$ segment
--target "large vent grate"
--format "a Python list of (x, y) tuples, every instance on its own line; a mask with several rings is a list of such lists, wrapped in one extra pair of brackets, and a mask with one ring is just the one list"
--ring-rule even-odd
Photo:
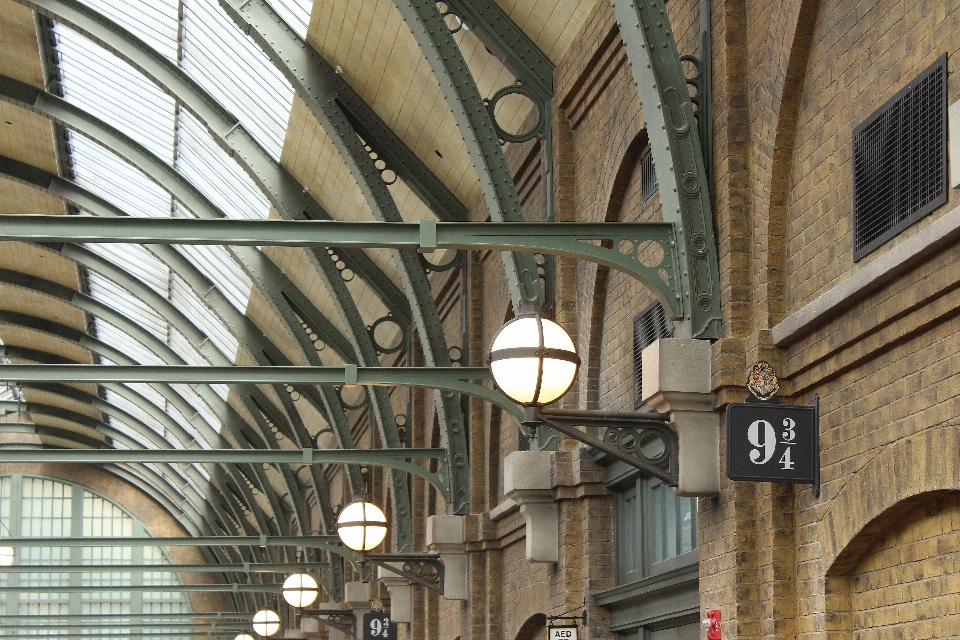
[(642, 156), (640, 161), (641, 173), (641, 185), (642, 201), (649, 199), (658, 189), (658, 183), (652, 154), (649, 148), (646, 153)]
[(672, 337), (674, 332), (673, 322), (665, 315), (662, 305), (657, 301), (648, 306), (635, 317), (633, 323), (634, 394), (634, 408), (640, 408), (642, 404), (642, 350), (658, 339)]
[(948, 192), (947, 171), (946, 60), (945, 55), (856, 128), (853, 135), (854, 201), (854, 261), (858, 260), (897, 234), (912, 223), (947, 202)]

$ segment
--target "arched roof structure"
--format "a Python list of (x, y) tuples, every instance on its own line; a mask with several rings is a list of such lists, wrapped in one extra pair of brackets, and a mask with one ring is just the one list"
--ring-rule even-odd
[[(492, 222), (526, 222), (501, 146), (533, 138), (543, 151), (548, 223), (553, 195), (550, 107), (553, 66), (570, 45), (591, 8), (588, 3), (478, 0), (365, 2), (360, 12), (347, 0), (0, 0), (0, 213), (183, 220), (200, 219), (419, 222), (422, 240), (439, 223), (466, 223), (475, 204), (482, 202)], [(169, 365), (338, 367), (342, 384), (240, 382), (233, 384), (189, 384), (162, 377), (148, 382), (80, 382), (55, 374), (28, 381), (0, 374), (6, 432), (29, 432), (34, 447), (127, 450), (239, 449), (304, 451), (301, 464), (116, 462), (105, 468), (136, 485), (181, 520), (187, 536), (229, 536), (235, 543), (203, 547), (225, 583), (263, 583), (261, 574), (236, 571), (238, 565), (278, 566), (305, 549), (303, 561), (324, 563), (326, 588), (336, 600), (342, 587), (342, 552), (331, 554), (334, 514), (323, 468), (310, 462), (312, 449), (399, 449), (405, 446), (397, 395), (379, 383), (361, 395), (375, 432), (358, 443), (347, 416), (355, 408), (342, 386), (367, 380), (358, 370), (411, 365), (414, 342), (426, 372), (407, 371), (409, 384), (431, 387), (442, 438), (435, 472), (381, 458), (390, 490), (395, 551), (413, 549), (409, 483), (411, 469), (442, 488), (451, 514), (469, 512), (469, 460), (460, 391), (465, 388), (465, 346), (445, 330), (428, 274), (457, 257), (452, 249), (424, 256), (391, 245), (312, 247), (84, 242), (66, 235), (55, 242), (10, 238), (0, 243), (0, 338), (4, 365), (135, 365), (156, 370)], [(719, 329), (719, 299), (709, 193), (692, 107), (668, 23), (642, 6), (619, 2), (618, 16), (642, 101), (655, 106), (646, 117), (662, 181), (679, 188), (662, 190), (666, 223), (651, 233), (664, 250), (663, 268), (636, 271), (650, 281), (686, 336), (715, 337)], [(545, 303), (541, 270), (532, 253), (503, 251), (504, 272), (514, 305)], [(232, 610), (252, 611), (272, 585), (229, 593)], [(343, 459), (347, 486), (355, 496), (365, 492), (356, 458)], [(482, 372), (470, 370), (479, 379), (477, 395), (502, 403)], [(255, 536), (277, 537), (278, 544), (250, 545), (242, 541)], [(630, 233), (603, 237), (639, 243), (645, 236)], [(669, 51), (666, 56), (648, 56), (654, 40)], [(316, 522), (306, 506), (312, 498), (317, 506)]]

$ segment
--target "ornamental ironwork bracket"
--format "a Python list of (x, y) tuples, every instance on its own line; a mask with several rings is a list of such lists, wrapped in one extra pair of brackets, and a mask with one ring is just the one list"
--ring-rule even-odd
[[(444, 564), (439, 556), (432, 554), (365, 554), (364, 559), (376, 565), (437, 592), (443, 595)], [(399, 568), (396, 563), (403, 563)]]
[(301, 617), (308, 617), (317, 621), (329, 627), (344, 633), (352, 637), (357, 637), (357, 621), (355, 613), (351, 610), (333, 610), (311, 609), (301, 609), (300, 612)]
[[(670, 486), (677, 486), (679, 478), (678, 454), (679, 440), (677, 432), (668, 422), (668, 416), (655, 413), (627, 413), (573, 410), (542, 408), (537, 415), (524, 420), (524, 424), (533, 427), (543, 424), (662, 480)], [(577, 427), (605, 429), (601, 439)]]

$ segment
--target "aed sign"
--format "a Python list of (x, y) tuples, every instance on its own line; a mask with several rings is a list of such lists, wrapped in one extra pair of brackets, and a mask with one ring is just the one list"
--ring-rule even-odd
[(548, 627), (548, 640), (578, 640), (578, 626), (565, 626), (563, 627)]
[(397, 640), (396, 626), (392, 623), (389, 613), (365, 613), (363, 617), (363, 632), (362, 636), (363, 640)]
[(818, 403), (815, 397), (813, 406), (795, 406), (765, 403), (735, 403), (727, 406), (727, 476), (734, 480), (801, 483), (819, 485), (819, 434)]

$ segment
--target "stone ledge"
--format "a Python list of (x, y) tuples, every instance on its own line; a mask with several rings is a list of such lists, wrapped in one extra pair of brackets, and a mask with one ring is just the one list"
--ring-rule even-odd
[(788, 346), (846, 311), (852, 303), (859, 301), (902, 274), (912, 266), (929, 258), (930, 254), (952, 244), (960, 235), (960, 207), (957, 207), (897, 246), (892, 247), (845, 279), (773, 327), (772, 331), (773, 343), (780, 347)]

